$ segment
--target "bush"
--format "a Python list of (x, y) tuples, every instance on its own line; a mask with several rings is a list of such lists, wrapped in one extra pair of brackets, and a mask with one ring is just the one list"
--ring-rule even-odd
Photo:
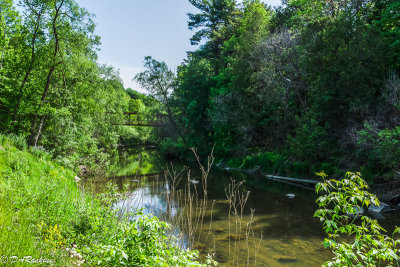
[(298, 160), (317, 161), (321, 161), (326, 155), (321, 154), (321, 151), (328, 151), (328, 143), (327, 141), (328, 137), (327, 130), (327, 126), (320, 126), (317, 120), (310, 115), (304, 115), (306, 116), (296, 118), (298, 126), (297, 126), (295, 135), (293, 136), (289, 135), (287, 144), (289, 154), (293, 156)]
[(263, 171), (273, 173), (280, 173), (284, 167), (284, 163), (286, 159), (285, 157), (279, 154), (272, 152), (265, 152), (253, 155), (252, 155), (245, 157), (241, 166), (241, 167), (246, 169), (253, 168), (257, 166), (261, 167)]
[(160, 150), (161, 154), (165, 157), (175, 158), (179, 158), (185, 155), (185, 154), (188, 150), (188, 148), (185, 144), (177, 142), (172, 141), (171, 139), (167, 139), (167, 140), (160, 144)]
[(325, 263), (325, 266), (379, 266), (383, 265), (390, 266), (398, 266), (400, 262), (400, 239), (395, 239), (395, 235), (400, 233), (400, 228), (395, 229), (392, 238), (382, 233), (387, 232), (381, 227), (377, 221), (366, 216), (358, 215), (360, 208), (372, 205), (380, 205), (377, 197), (367, 191), (368, 187), (367, 183), (362, 179), (359, 173), (347, 173), (344, 179), (340, 180), (327, 180), (325, 174), (321, 173), (319, 174), (325, 181), (316, 185), (316, 190), (317, 194), (321, 191), (326, 194), (317, 199), (320, 208), (316, 211), (314, 216), (319, 218), (323, 223), (325, 231), (329, 237), (324, 240), (325, 247), (330, 247), (335, 256), (332, 261)]
[(27, 143), (25, 139), (21, 136), (16, 135), (12, 134), (6, 135), (0, 134), (0, 145), (5, 146), (5, 145), (14, 146), (20, 150), (28, 149), (27, 148)]
[(190, 266), (203, 266), (194, 260), (199, 256), (197, 251), (183, 250), (176, 245), (173, 237), (165, 233), (170, 227), (166, 222), (160, 222), (156, 217), (142, 216), (132, 223), (127, 223), (114, 235), (110, 236), (106, 244), (101, 244), (95, 247), (90, 255), (99, 266)]
[(377, 129), (374, 125), (366, 123), (364, 126), (364, 129), (358, 132), (358, 145), (362, 155), (366, 158), (368, 164), (373, 166), (382, 170), (388, 169), (398, 171), (400, 170), (400, 127), (396, 127), (391, 129), (385, 129), (381, 130)]

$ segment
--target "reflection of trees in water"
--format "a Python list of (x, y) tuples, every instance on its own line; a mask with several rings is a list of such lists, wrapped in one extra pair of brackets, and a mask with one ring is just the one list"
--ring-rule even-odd
[[(203, 182), (202, 171), (196, 171), (192, 168), (191, 172), (187, 169), (176, 171), (170, 170), (171, 177), (167, 175), (162, 175), (147, 177), (126, 177), (118, 181), (122, 189), (127, 183), (131, 193), (126, 201), (125, 206), (129, 206), (130, 212), (144, 207), (144, 213), (154, 215), (174, 226), (170, 232), (179, 238), (181, 247), (189, 247), (200, 250), (203, 256), (214, 252), (222, 262), (232, 262), (233, 256), (229, 257), (229, 249), (233, 252), (236, 244), (236, 248), (241, 248), (241, 256), (236, 258), (236, 263), (246, 262), (248, 257), (253, 266), (255, 258), (259, 258), (258, 263), (269, 263), (271, 259), (260, 254), (270, 252), (272, 243), (281, 248), (291, 245), (290, 251), (297, 251), (306, 244), (312, 253), (316, 252), (319, 247), (321, 229), (319, 223), (312, 218), (314, 210), (314, 197), (310, 197), (310, 193), (287, 185), (277, 183), (267, 180), (257, 179), (248, 175), (239, 175), (215, 171)], [(235, 219), (233, 215), (229, 221), (229, 203), (226, 198), (224, 190), (231, 183), (230, 176), (234, 176), (237, 181), (246, 180), (242, 187), (243, 192), (250, 191), (251, 193), (243, 209), (242, 220), (242, 234), (235, 234)], [(247, 244), (257, 248), (261, 233), (265, 236), (260, 248), (260, 253), (255, 257), (253, 249), (249, 257)], [(247, 223), (254, 219), (252, 227), (254, 234), (248, 234)], [(291, 200), (284, 198), (287, 193), (294, 193), (297, 197)], [(312, 260), (317, 260), (324, 256), (314, 255)], [(251, 209), (256, 211), (251, 218)], [(207, 192), (204, 192), (204, 185), (207, 185)], [(229, 222), (233, 231), (229, 232)], [(177, 167), (173, 165), (169, 169)], [(308, 245), (313, 242), (314, 246)]]

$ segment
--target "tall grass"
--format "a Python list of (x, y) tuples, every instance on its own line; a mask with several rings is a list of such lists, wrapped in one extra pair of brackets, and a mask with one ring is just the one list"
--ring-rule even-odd
[(5, 146), (13, 146), (20, 150), (24, 150), (28, 148), (27, 143), (25, 139), (21, 136), (13, 134), (6, 135), (0, 134), (0, 145), (4, 147)]
[[(200, 177), (193, 178), (190, 170), (184, 169), (180, 171), (176, 171), (172, 165), (166, 172), (166, 176), (171, 188), (167, 196), (167, 202), (170, 210), (178, 210), (177, 214), (168, 217), (170, 223), (178, 227), (185, 236), (182, 240), (185, 240), (187, 246), (193, 248), (197, 244), (203, 248), (203, 256), (206, 256), (215, 258), (218, 252), (218, 248), (212, 234), (213, 222), (213, 209), (216, 202), (208, 200), (208, 188), (207, 190), (209, 176), (214, 160), (212, 153), (208, 158), (204, 165), (200, 160), (195, 149), (191, 149), (197, 161), (198, 168), (200, 169)], [(257, 256), (263, 236), (256, 236), (253, 226), (255, 222), (254, 215), (255, 210), (251, 210), (249, 215), (246, 204), (251, 192), (243, 190), (243, 182), (238, 182), (231, 178), (231, 182), (225, 189), (226, 197), (229, 209), (226, 210), (228, 217), (228, 262), (233, 266), (257, 266)], [(185, 183), (182, 191), (181, 183)], [(186, 173), (186, 179), (183, 177)], [(204, 217), (208, 217), (206, 221)]]
[[(78, 266), (85, 265), (116, 266), (120, 265), (151, 266), (157, 265), (168, 266), (203, 266), (196, 261), (197, 253), (174, 246), (173, 237), (165, 235), (165, 230), (171, 228), (168, 224), (161, 222), (156, 218), (135, 214), (136, 220), (129, 220), (130, 216), (119, 216), (110, 205), (116, 201), (112, 197), (121, 195), (113, 192), (94, 198), (81, 190), (74, 179), (75, 173), (49, 160), (50, 156), (40, 149), (28, 150), (23, 139), (16, 136), (6, 136), (0, 135), (0, 256), (10, 258), (15, 256), (20, 259), (29, 256), (35, 259), (49, 259), (57, 266)], [(29, 263), (20, 262), (15, 265), (29, 265)]]
[[(204, 224), (204, 219), (209, 207), (207, 192), (207, 181), (214, 159), (213, 155), (208, 158), (207, 165), (203, 166), (195, 150), (192, 150), (195, 156), (201, 173), (201, 177), (195, 178), (191, 176), (191, 171), (185, 167), (178, 172), (173, 165), (167, 166), (163, 177), (168, 185), (168, 189), (161, 189), (165, 191), (163, 193), (158, 186), (160, 181), (158, 177), (152, 181), (152, 191), (157, 195), (165, 195), (167, 211), (163, 214), (158, 211), (156, 203), (147, 203), (149, 208), (148, 212), (155, 214), (161, 219), (169, 223), (174, 227), (171, 232), (179, 236), (178, 241), (180, 247), (192, 249), (194, 243), (199, 241)], [(143, 207), (143, 192), (139, 190), (135, 193), (131, 194), (127, 194), (127, 198), (123, 201), (119, 201), (118, 208), (120, 214), (128, 213), (133, 210), (137, 210)], [(138, 179), (137, 174), (134, 177)]]
[(225, 192), (229, 205), (229, 234), (228, 238), (229, 242), (229, 260), (232, 260), (232, 266), (238, 266), (244, 264), (241, 260), (246, 259), (246, 266), (250, 266), (250, 258), (254, 255), (254, 266), (257, 266), (257, 256), (261, 243), (263, 237), (261, 233), (260, 237), (255, 236), (253, 225), (255, 221), (254, 216), (255, 209), (250, 209), (250, 216), (244, 216), (247, 201), (250, 195), (250, 191), (246, 191), (242, 190), (243, 182), (238, 182), (231, 178), (231, 183), (225, 188)]
[(0, 183), (0, 255), (9, 258), (15, 256), (19, 258), (30, 256), (36, 259), (45, 258), (53, 260), (57, 265), (69, 264), (70, 259), (64, 256), (62, 250), (57, 250), (57, 245), (50, 242), (44, 242), (39, 234), (37, 225), (42, 221), (51, 226), (62, 225), (62, 232), (68, 232), (67, 221), (74, 213), (74, 204), (80, 193), (73, 181), (74, 173), (46, 160), (49, 157), (39, 150), (32, 150), (38, 157), (30, 153), (23, 138), (13, 135), (8, 136), (0, 135)]
[[(151, 195), (164, 197), (166, 204), (154, 203), (160, 200), (156, 197), (150, 198), (150, 202), (143, 203), (143, 199), (149, 196), (144, 196), (141, 187), (140, 182), (134, 185), (137, 189), (132, 188), (133, 192), (125, 201), (120, 202), (119, 207), (126, 212), (146, 206), (147, 212), (155, 214), (161, 219), (172, 225), (171, 233), (179, 237), (177, 241), (180, 247), (189, 248), (198, 248), (202, 250), (203, 260), (214, 258), (220, 253), (213, 232), (213, 212), (215, 201), (209, 200), (208, 189), (208, 181), (214, 158), (212, 153), (204, 164), (199, 158), (195, 149), (192, 150), (197, 162), (197, 166), (200, 171), (196, 176), (193, 171), (186, 167), (177, 170), (173, 164), (167, 165), (164, 177), (154, 177), (149, 183)], [(229, 266), (257, 266), (257, 256), (262, 240), (262, 235), (258, 236), (255, 232), (253, 227), (255, 223), (254, 210), (249, 210), (246, 205), (251, 192), (244, 190), (243, 182), (239, 182), (232, 179), (230, 184), (225, 188), (227, 208), (228, 228), (226, 235), (228, 243), (228, 258)], [(165, 212), (159, 212), (165, 207)]]

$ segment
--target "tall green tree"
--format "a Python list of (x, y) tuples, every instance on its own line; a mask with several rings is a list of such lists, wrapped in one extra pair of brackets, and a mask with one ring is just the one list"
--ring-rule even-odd
[(400, 13), (400, 3), (395, 0), (376, 0), (375, 2), (374, 9), (373, 24), (377, 27), (381, 34), (388, 38), (391, 42), (391, 48), (394, 50), (391, 53), (396, 55), (396, 61), (395, 68), (400, 71)]
[[(391, 161), (372, 155), (378, 151), (385, 151), (389, 155), (396, 154), (392, 148), (397, 141), (400, 113), (398, 108), (399, 86), (399, 3), (393, 0), (336, 0), (330, 1), (308, 0), (284, 0), (281, 6), (273, 9), (256, 0), (243, 1), (239, 6), (230, 1), (200, 1), (189, 1), (200, 10), (199, 14), (189, 14), (189, 29), (198, 30), (192, 38), (193, 44), (202, 44), (196, 51), (192, 52), (180, 68), (174, 98), (181, 124), (186, 126), (189, 139), (214, 144), (218, 156), (226, 157), (266, 150), (276, 150), (287, 155), (290, 160), (304, 161), (311, 165), (317, 162), (327, 162), (347, 168), (364, 164), (377, 163), (372, 167), (383, 172), (397, 168), (397, 161)], [(212, 73), (208, 72), (211, 65)]]
[(216, 83), (213, 79), (213, 67), (209, 60), (201, 57), (190, 56), (188, 62), (179, 66), (177, 79), (178, 85), (174, 91), (173, 100), (174, 105), (178, 111), (178, 119), (186, 131), (185, 133), (188, 137), (188, 145), (201, 148), (208, 147), (211, 145), (211, 141), (208, 136), (211, 130), (212, 132), (211, 123), (208, 116), (210, 89)]
[(0, 3), (0, 72), (3, 67), (4, 62), (4, 58), (6, 55), (6, 51), (8, 47), (11, 35), (13, 31), (18, 28), (17, 13), (13, 7), (11, 0), (2, 0)]
[(23, 49), (23, 43), (25, 40), (25, 36), (23, 32), (23, 25), (21, 24), (21, 20), (18, 13), (15, 9), (12, 1), (1, 0), (0, 3), (0, 127), (7, 130), (11, 122), (9, 119), (10, 115), (9, 108), (12, 104), (10, 100), (14, 93), (13, 80), (17, 78), (20, 73), (20, 65), (23, 60), (21, 60), (21, 53)]
[[(36, 146), (46, 119), (46, 100), (52, 84), (52, 79), (57, 69), (65, 65), (66, 58), (72, 56), (74, 52), (83, 51), (87, 49), (93, 49), (92, 44), (87, 36), (93, 35), (93, 26), (87, 11), (79, 7), (74, 1), (62, 0), (59, 1), (55, 0), (45, 2), (48, 9), (48, 20), (46, 26), (49, 33), (47, 37), (48, 44), (47, 55), (47, 68), (45, 82), (42, 90), (40, 99), (37, 103), (34, 117), (31, 123), (29, 142), (30, 145)], [(27, 2), (28, 8), (31, 3)]]
[(232, 32), (232, 37), (224, 43), (223, 50), (226, 66), (216, 78), (216, 85), (212, 88), (210, 100), (212, 104), (209, 113), (215, 132), (215, 137), (217, 152), (219, 147), (224, 150), (250, 146), (257, 137), (257, 133), (262, 134), (259, 128), (260, 120), (264, 110), (264, 104), (260, 97), (260, 90), (254, 83), (254, 74), (259, 71), (260, 66), (259, 60), (255, 54), (255, 49), (269, 36), (269, 25), (272, 13), (271, 10), (259, 1), (245, 1), (241, 10), (236, 19)]
[(221, 62), (220, 60), (221, 54), (221, 49), (223, 44), (230, 36), (230, 27), (235, 18), (236, 8), (236, 0), (188, 0), (195, 7), (200, 10), (200, 13), (195, 14), (189, 13), (188, 16), (189, 17), (188, 28), (191, 30), (199, 29), (192, 37), (191, 40), (192, 45), (197, 45), (204, 41), (203, 48), (197, 52), (200, 53), (207, 58), (209, 58), (214, 66), (214, 71), (216, 75), (219, 70)]

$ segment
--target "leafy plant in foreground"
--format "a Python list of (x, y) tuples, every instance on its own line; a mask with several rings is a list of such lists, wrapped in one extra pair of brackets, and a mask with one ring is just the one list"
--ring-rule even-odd
[(159, 221), (156, 217), (142, 216), (134, 222), (128, 223), (107, 241), (107, 245), (102, 245), (94, 250), (94, 256), (99, 258), (97, 262), (98, 266), (206, 266), (195, 261), (198, 257), (198, 251), (183, 250), (177, 246), (173, 237), (164, 232), (171, 226), (169, 224)]
[(396, 228), (391, 238), (383, 233), (387, 231), (381, 227), (377, 221), (366, 216), (359, 216), (361, 207), (367, 207), (371, 205), (379, 205), (379, 201), (377, 197), (367, 191), (368, 187), (367, 183), (361, 178), (361, 174), (348, 172), (343, 180), (327, 180), (327, 175), (323, 173), (316, 173), (325, 181), (316, 185), (316, 192), (325, 192), (326, 194), (316, 199), (320, 209), (315, 212), (314, 216), (320, 219), (328, 236), (323, 243), (327, 249), (328, 246), (336, 256), (332, 260), (323, 265), (326, 266), (399, 266), (400, 260), (400, 239), (395, 238), (396, 234), (400, 234), (400, 228)]

